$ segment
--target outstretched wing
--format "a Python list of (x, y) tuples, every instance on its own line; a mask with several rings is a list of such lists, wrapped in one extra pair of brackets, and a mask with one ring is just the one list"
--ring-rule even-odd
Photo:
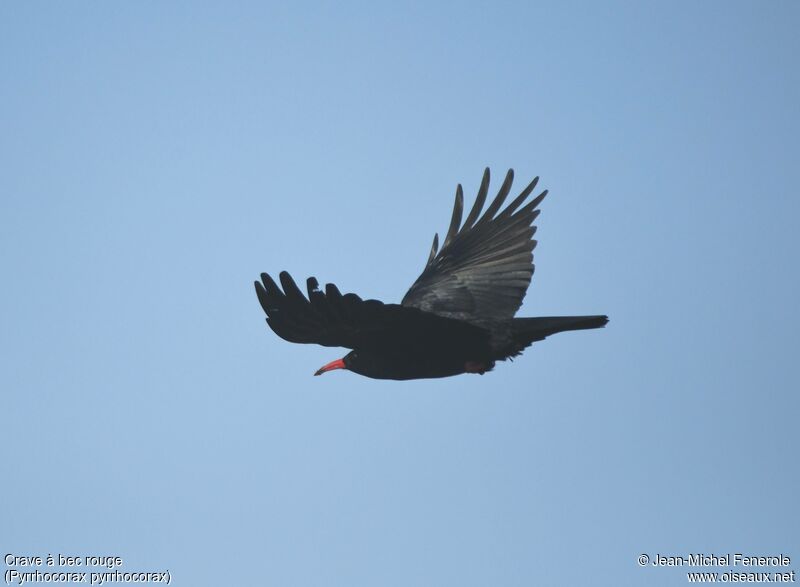
[(427, 313), (417, 309), (394, 304), (385, 304), (376, 300), (364, 300), (352, 293), (342, 295), (335, 285), (327, 284), (324, 292), (320, 290), (316, 279), (312, 277), (307, 280), (308, 299), (287, 272), (280, 272), (280, 280), (283, 291), (267, 273), (261, 273), (261, 282), (254, 282), (258, 299), (267, 316), (267, 323), (276, 334), (289, 342), (310, 343), (333, 347), (399, 349), (411, 347), (415, 349), (457, 345), (474, 350), (488, 348), (489, 332), (471, 324)]
[(525, 202), (535, 188), (539, 178), (535, 178), (505, 209), (498, 213), (510, 191), (513, 178), (513, 170), (509, 170), (497, 195), (479, 220), (488, 192), (490, 173), (488, 167), (485, 172), (473, 207), (462, 226), (463, 198), (462, 186), (458, 184), (452, 219), (441, 250), (438, 250), (438, 233), (434, 238), (433, 244), (425, 269), (403, 298), (402, 305), (416, 308), (442, 316), (479, 323), (511, 319), (520, 307), (534, 272), (533, 250), (538, 242), (532, 238), (537, 228), (532, 224), (540, 212), (537, 207), (547, 194), (546, 190), (529, 202)]

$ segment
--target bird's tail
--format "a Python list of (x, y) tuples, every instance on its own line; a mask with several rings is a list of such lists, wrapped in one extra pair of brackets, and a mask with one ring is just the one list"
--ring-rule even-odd
[(519, 346), (519, 351), (536, 341), (542, 340), (553, 334), (565, 331), (574, 330), (592, 329), (604, 327), (608, 321), (608, 317), (603, 315), (587, 316), (549, 317), (521, 318), (515, 318), (512, 322), (512, 331), (514, 343)]

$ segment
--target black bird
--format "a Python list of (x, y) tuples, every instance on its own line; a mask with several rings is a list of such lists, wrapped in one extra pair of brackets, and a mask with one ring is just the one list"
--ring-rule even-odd
[(261, 273), (261, 282), (255, 282), (257, 296), (273, 332), (287, 341), (353, 349), (347, 355), (320, 368), (315, 375), (336, 369), (346, 369), (371, 378), (401, 380), (444, 377), (465, 373), (484, 373), (493, 369), (496, 361), (515, 357), (531, 344), (561, 331), (601, 328), (609, 321), (606, 315), (557, 317), (515, 318), (534, 273), (533, 254), (537, 241), (532, 238), (537, 228), (531, 224), (541, 212), (537, 208), (547, 194), (547, 189), (530, 201), (526, 201), (537, 185), (538, 176), (504, 210), (500, 210), (511, 189), (514, 170), (509, 170), (498, 194), (481, 216), (488, 192), (490, 173), (486, 168), (474, 205), (462, 225), (463, 195), (461, 184), (457, 186), (454, 209), (448, 231), (440, 250), (436, 234), (425, 268), (399, 304), (385, 304), (376, 300), (364, 300), (352, 293), (342, 295), (335, 285), (327, 284), (324, 293), (313, 276), (307, 280), (307, 299), (287, 272), (280, 272), (281, 289), (267, 273)]

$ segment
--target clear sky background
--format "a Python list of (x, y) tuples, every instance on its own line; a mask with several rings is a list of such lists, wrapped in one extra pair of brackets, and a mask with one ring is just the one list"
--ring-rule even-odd
[[(175, 585), (388, 586), (682, 585), (683, 570), (638, 567), (637, 555), (707, 553), (789, 554), (800, 572), (798, 441), (798, 163), (800, 159), (800, 4), (778, 0), (769, 2), (336, 3), (156, 2), (4, 2), (0, 7), (0, 197), (2, 469), (0, 544), (3, 554), (111, 554), (123, 557), (125, 570), (170, 570)], [(251, 284), (261, 271), (311, 275), (363, 296), (397, 303), (423, 267), (434, 231), (446, 231), (456, 182), (463, 182), (470, 206), (485, 166), (492, 167), (495, 190), (508, 167), (515, 167), (518, 190), (536, 174), (550, 191), (538, 223), (537, 272), (519, 315), (609, 314), (606, 330), (557, 335), (487, 375), (412, 382), (378, 382), (341, 371), (314, 378), (313, 371), (346, 351), (285, 343), (268, 330)]]

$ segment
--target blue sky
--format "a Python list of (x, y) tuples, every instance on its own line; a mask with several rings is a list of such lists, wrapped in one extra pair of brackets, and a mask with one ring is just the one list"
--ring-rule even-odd
[[(800, 555), (798, 502), (797, 247), (800, 74), (800, 10), (795, 2), (389, 3), (4, 3), (0, 9), (0, 202), (2, 446), (3, 554), (119, 554), (126, 570), (170, 570), (177, 585), (675, 585), (687, 582), (680, 570), (637, 567), (638, 554), (742, 553)], [(312, 275), (364, 296), (397, 303), (423, 267), (434, 231), (446, 231), (456, 183), (463, 182), (469, 206), (487, 164), (496, 180), (514, 166), (519, 188), (536, 174), (550, 191), (538, 223), (537, 272), (519, 315), (609, 314), (608, 329), (555, 336), (488, 375), (402, 383), (374, 381), (341, 371), (313, 378), (312, 372), (345, 351), (284, 343), (267, 329), (251, 285), (261, 271)]]

